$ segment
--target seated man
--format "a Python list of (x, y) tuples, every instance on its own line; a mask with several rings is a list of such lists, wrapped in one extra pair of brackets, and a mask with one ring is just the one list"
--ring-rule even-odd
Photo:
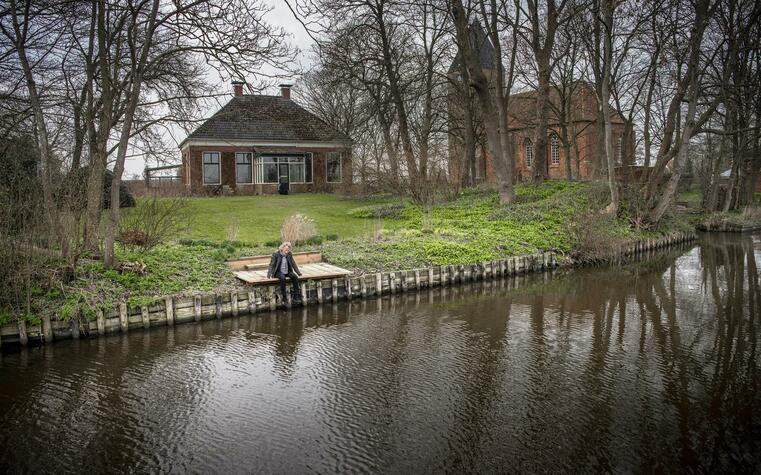
[(279, 282), (282, 301), (287, 303), (286, 284), (285, 280), (286, 276), (290, 278), (292, 283), (292, 294), (293, 302), (297, 304), (301, 304), (301, 295), (298, 276), (302, 275), (295, 262), (291, 253), (291, 243), (286, 241), (281, 244), (278, 251), (272, 254), (267, 276), (268, 278), (277, 277)]

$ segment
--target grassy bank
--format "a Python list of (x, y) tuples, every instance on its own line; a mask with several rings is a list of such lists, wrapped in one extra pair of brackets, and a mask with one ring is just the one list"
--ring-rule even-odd
[(339, 199), (331, 195), (298, 195), (191, 199), (193, 226), (172, 242), (162, 244), (144, 253), (118, 247), (117, 258), (121, 261), (140, 261), (147, 267), (144, 275), (105, 270), (99, 262), (86, 262), (81, 265), (74, 280), (64, 285), (53, 285), (51, 291), (39, 287), (33, 296), (35, 313), (54, 312), (67, 319), (79, 311), (92, 318), (97, 307), (112, 308), (118, 302), (126, 300), (130, 305), (146, 304), (161, 296), (232, 288), (241, 285), (228, 270), (224, 262), (227, 258), (271, 253), (279, 237), (280, 225), (286, 217), (296, 213), (306, 214), (316, 222), (319, 238), (308, 244), (297, 245), (296, 251), (321, 250), (326, 261), (362, 273), (380, 270), (413, 268), (422, 266), (470, 263), (550, 250), (567, 255), (600, 252), (617, 243), (689, 228), (689, 224), (677, 219), (666, 220), (662, 228), (645, 233), (633, 231), (625, 209), (616, 218), (599, 214), (608, 199), (605, 185), (551, 180), (540, 186), (518, 185), (516, 203), (501, 207), (496, 193), (489, 190), (468, 190), (456, 200), (425, 209), (398, 199), (386, 198), (367, 201)]
[(702, 230), (715, 231), (730, 231), (735, 232), (761, 229), (761, 207), (757, 206), (748, 206), (741, 210), (730, 212), (716, 212), (706, 216), (697, 227)]

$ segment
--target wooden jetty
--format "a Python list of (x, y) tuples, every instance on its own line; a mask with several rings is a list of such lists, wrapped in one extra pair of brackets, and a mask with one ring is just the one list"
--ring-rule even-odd
[[(294, 259), (302, 274), (299, 280), (316, 280), (342, 278), (352, 274), (351, 271), (323, 262), (321, 252), (301, 252), (292, 254)], [(226, 261), (235, 276), (248, 284), (270, 284), (278, 282), (278, 278), (267, 278), (271, 255), (245, 257)]]

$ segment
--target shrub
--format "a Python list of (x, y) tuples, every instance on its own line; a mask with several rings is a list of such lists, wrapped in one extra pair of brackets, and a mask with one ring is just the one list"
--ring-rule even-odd
[(402, 212), (407, 205), (403, 202), (397, 202), (393, 203), (390, 203), (378, 205), (361, 207), (349, 211), (349, 216), (356, 218), (398, 218), (402, 217)]
[(238, 218), (234, 216), (231, 220), (226, 227), (226, 233), (227, 241), (236, 241), (238, 237), (239, 227), (239, 223)]
[(313, 219), (301, 214), (297, 214), (286, 218), (281, 228), (281, 237), (282, 241), (298, 242), (302, 242), (314, 237), (317, 233), (316, 227)]
[(280, 245), (281, 241), (277, 240), (270, 240), (268, 241), (267, 241), (263, 244), (267, 247), (277, 247)]
[(178, 197), (172, 198), (161, 198), (154, 195), (149, 198), (140, 201), (138, 206), (124, 211), (120, 220), (118, 241), (128, 247), (148, 250), (187, 229), (192, 221), (187, 199)]
[(294, 246), (314, 245), (318, 245), (322, 244), (323, 240), (323, 239), (320, 235), (316, 235), (309, 238), (310, 239), (294, 241), (292, 242)]
[(616, 217), (597, 211), (589, 211), (576, 220), (570, 221), (566, 226), (574, 241), (574, 247), (571, 258), (579, 262), (597, 262), (605, 259), (621, 249), (626, 241), (625, 236), (617, 235), (613, 230), (617, 228)]

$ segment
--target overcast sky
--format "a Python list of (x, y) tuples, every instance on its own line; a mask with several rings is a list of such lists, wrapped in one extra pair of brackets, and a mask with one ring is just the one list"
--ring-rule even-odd
[[(274, 9), (265, 17), (273, 26), (282, 27), (290, 34), (289, 43), (302, 51), (299, 60), (303, 63), (307, 62), (307, 56), (311, 50), (313, 42), (302, 26), (294, 17), (284, 0), (263, 0)], [(129, 179), (136, 175), (142, 176), (146, 163), (144, 157), (128, 157), (125, 163), (125, 178)], [(168, 145), (172, 145), (176, 141), (181, 142), (185, 137), (185, 133), (178, 128), (173, 128), (174, 138), (167, 136)], [(219, 84), (220, 93), (232, 92), (231, 84)], [(280, 92), (275, 87), (270, 90), (264, 91), (265, 94), (276, 94)], [(181, 160), (179, 148), (177, 150), (176, 163), (179, 164)], [(217, 111), (213, 109), (208, 112), (207, 117)], [(294, 78), (289, 82), (294, 82), (298, 78)], [(154, 162), (149, 166), (157, 166)]]

